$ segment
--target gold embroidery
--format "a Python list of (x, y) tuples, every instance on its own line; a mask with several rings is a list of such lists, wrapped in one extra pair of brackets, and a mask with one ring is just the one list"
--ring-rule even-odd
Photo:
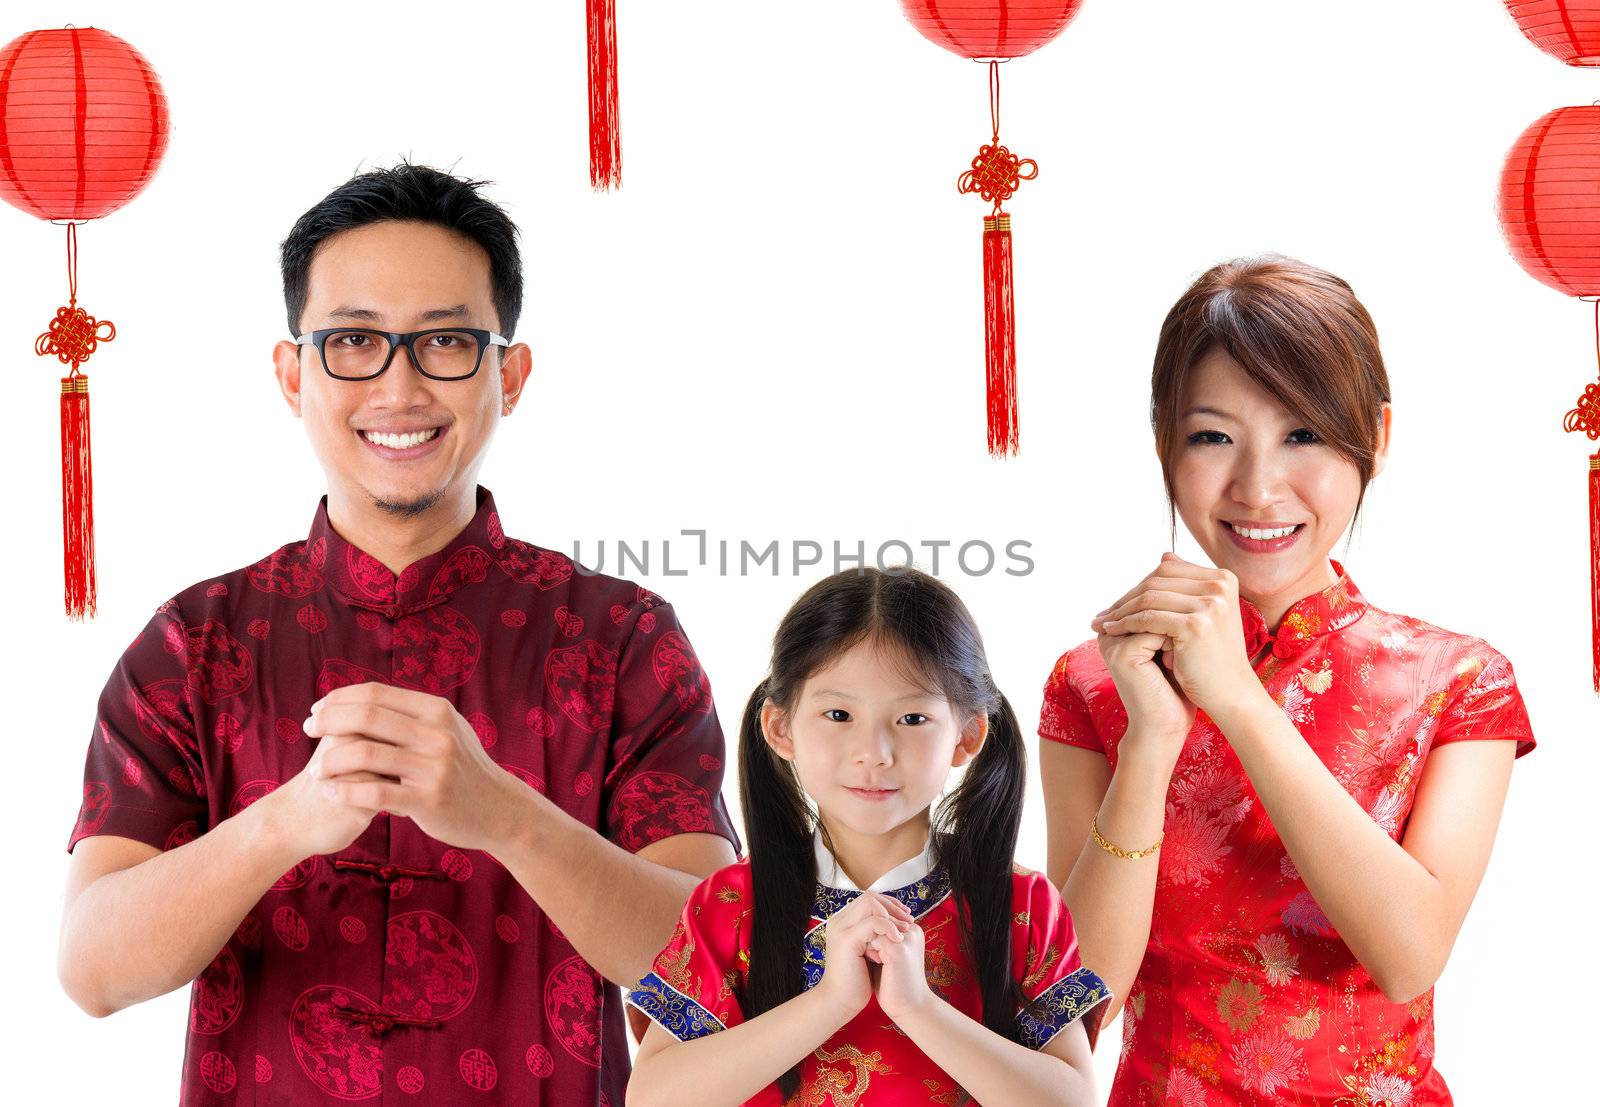
[(1332, 685), (1334, 677), (1330, 661), (1324, 659), (1323, 668), (1315, 672), (1301, 671), (1298, 675), (1298, 680), (1305, 689), (1313, 694), (1325, 693)]
[(1337, 609), (1351, 602), (1348, 590), (1348, 579), (1342, 579), (1333, 586), (1327, 594), (1329, 609)]
[(925, 953), (925, 973), (930, 987), (942, 994), (954, 984), (958, 976), (959, 967), (949, 953), (946, 943), (938, 932), (947, 926), (952, 920), (947, 917), (931, 927), (924, 927)]
[[(795, 1107), (823, 1107), (829, 1103), (834, 1107), (854, 1107), (869, 1088), (871, 1074), (887, 1074), (893, 1070), (883, 1062), (881, 1052), (877, 1051), (867, 1054), (853, 1046), (846, 1044), (831, 1052), (820, 1047), (812, 1053), (819, 1063), (812, 1081), (800, 1089), (800, 1094), (790, 1103)], [(841, 1060), (851, 1068), (850, 1072), (822, 1067)]]
[(942, 1091), (938, 1080), (924, 1079), (923, 1083), (930, 1093), (929, 1101), (949, 1107), (962, 1107), (973, 1102), (971, 1096), (958, 1086), (948, 1091)]
[(1060, 958), (1060, 951), (1055, 945), (1047, 946), (1042, 963), (1038, 961), (1037, 950), (1030, 938), (1030, 942), (1025, 961), (1023, 985), (1024, 991), (1030, 991), (1039, 985)]
[(1218, 1014), (1235, 1033), (1248, 1030), (1261, 1015), (1263, 1008), (1263, 996), (1259, 986), (1233, 976), (1220, 990), (1217, 1001)]
[[(658, 957), (652, 969), (669, 988), (683, 996), (695, 999), (705, 994), (700, 980), (691, 975), (690, 966), (697, 945), (690, 938), (681, 920), (668, 946)], [(729, 993), (725, 993), (721, 998), (726, 998)]]
[(1291, 953), (1287, 937), (1280, 933), (1264, 933), (1259, 935), (1253, 949), (1260, 959), (1260, 967), (1269, 985), (1277, 986), (1287, 984), (1298, 972), (1299, 953)]
[(1285, 1031), (1290, 1037), (1300, 1040), (1308, 1040), (1317, 1034), (1320, 1023), (1320, 1012), (1317, 1006), (1313, 1005), (1303, 1015), (1286, 1017), (1284, 1024)]
[(1290, 611), (1283, 621), (1294, 631), (1297, 637), (1304, 639), (1309, 638), (1321, 627), (1321, 617), (1315, 611), (1308, 614), (1297, 611)]
[(689, 967), (695, 948), (694, 941), (688, 940), (686, 931), (681, 922), (670, 946), (682, 942), (676, 953), (669, 957), (664, 953), (657, 963), (657, 972), (667, 984), (681, 993), (693, 995)]
[(734, 903), (741, 902), (742, 896), (738, 889), (731, 886), (725, 885), (717, 890), (716, 896), (719, 901), (725, 903)]
[(1026, 910), (1014, 914), (1013, 921), (1019, 925), (1029, 925), (1030, 921), (1030, 913)]

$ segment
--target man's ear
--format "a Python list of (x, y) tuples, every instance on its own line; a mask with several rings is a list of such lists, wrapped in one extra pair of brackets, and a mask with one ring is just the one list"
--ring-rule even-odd
[(792, 762), (794, 758), (794, 751), (789, 715), (769, 698), (764, 701), (761, 711), (760, 723), (766, 743), (780, 758)]
[(281, 391), (291, 411), (297, 418), (301, 417), (301, 399), (300, 346), (288, 340), (276, 342), (273, 351), (275, 374)]
[(1373, 476), (1375, 477), (1382, 472), (1385, 466), (1390, 446), (1390, 439), (1392, 424), (1392, 403), (1385, 402), (1380, 405), (1380, 414), (1376, 447), (1374, 459)]
[(963, 730), (953, 753), (951, 763), (952, 767), (959, 767), (968, 763), (977, 756), (987, 738), (989, 725), (988, 715), (978, 714), (968, 721)]
[(502, 397), (502, 412), (508, 414), (515, 407), (532, 371), (531, 347), (524, 343), (516, 343), (506, 349), (502, 358), (499, 372)]

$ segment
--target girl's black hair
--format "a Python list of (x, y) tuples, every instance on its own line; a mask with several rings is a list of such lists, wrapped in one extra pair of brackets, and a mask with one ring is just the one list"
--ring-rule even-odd
[[(901, 653), (927, 688), (944, 696), (963, 720), (981, 714), (988, 717), (988, 737), (954, 791), (936, 805), (931, 818), (935, 862), (947, 869), (958, 910), (961, 942), (977, 971), (984, 1025), (1012, 1041), (1019, 1040), (1014, 1012), (1026, 1002), (1011, 973), (1012, 864), (1020, 822), (1026, 773), (1026, 753), (1015, 714), (993, 680), (978, 630), (966, 606), (947, 585), (916, 569), (861, 569), (837, 573), (812, 586), (787, 613), (775, 634), (769, 675), (757, 686), (746, 706), (740, 732), (740, 793), (752, 872), (754, 900), (749, 973), (740, 1004), (750, 1019), (785, 1002), (803, 991), (804, 937), (816, 884), (811, 808), (790, 763), (771, 751), (762, 732), (761, 713), (767, 699), (786, 712), (794, 710), (806, 680), (856, 644), (868, 640)], [(797, 1065), (777, 1082), (785, 1099), (793, 1094), (800, 1078)]]

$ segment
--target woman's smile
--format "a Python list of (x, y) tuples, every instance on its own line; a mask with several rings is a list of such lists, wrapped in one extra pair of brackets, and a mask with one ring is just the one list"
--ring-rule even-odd
[(1276, 553), (1293, 546), (1300, 538), (1306, 527), (1305, 523), (1293, 524), (1280, 523), (1262, 524), (1248, 524), (1225, 520), (1218, 523), (1237, 548), (1250, 553)]

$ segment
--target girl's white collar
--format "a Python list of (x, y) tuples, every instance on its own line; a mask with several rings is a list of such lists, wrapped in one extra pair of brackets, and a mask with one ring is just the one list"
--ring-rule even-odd
[[(931, 835), (921, 853), (884, 873), (866, 890), (874, 892), (890, 892), (916, 883), (926, 877), (935, 867)], [(824, 843), (820, 828), (813, 831), (813, 842), (818, 882), (827, 887), (848, 891), (861, 891), (839, 864)]]

